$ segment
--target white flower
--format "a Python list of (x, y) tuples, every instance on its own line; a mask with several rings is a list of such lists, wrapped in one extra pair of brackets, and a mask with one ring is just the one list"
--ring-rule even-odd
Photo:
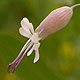
[[(25, 37), (30, 39), (25, 43), (25, 44), (17, 57), (12, 63), (8, 64), (8, 72), (12, 71), (13, 73), (14, 71), (17, 67), (23, 58), (26, 53), (28, 57), (29, 56), (30, 56), (34, 49), (35, 53), (35, 55), (33, 63), (36, 63), (39, 59), (39, 50), (38, 50), (40, 45), (39, 41), (41, 38), (39, 36), (40, 32), (36, 32), (38, 33), (34, 32), (34, 29), (32, 23), (31, 24), (27, 18), (23, 18), (23, 20), (21, 22), (21, 26), (19, 30), (20, 34)], [(12, 64), (12, 68), (10, 68), (11, 66)], [(22, 56), (21, 57), (21, 55), (22, 55)]]
[[(19, 29), (20, 34), (23, 35), (24, 37), (29, 38), (29, 42), (28, 42), (24, 46), (22, 50), (24, 50), (27, 49), (29, 47), (29, 45), (31, 45), (32, 47), (31, 50), (27, 53), (27, 56), (30, 56), (33, 51), (33, 49), (35, 51), (35, 57), (33, 63), (37, 62), (39, 60), (39, 52), (38, 49), (40, 45), (39, 40), (41, 39), (39, 37), (38, 35), (39, 33), (35, 33), (34, 30), (32, 23), (29, 22), (29, 20), (27, 18), (23, 18), (23, 20), (21, 21), (21, 25), (22, 27)], [(30, 43), (30, 44), (29, 43)], [(29, 44), (29, 45), (28, 44)]]
[[(23, 58), (26, 53), (28, 57), (29, 56), (30, 56), (33, 51), (35, 51), (35, 57), (33, 63), (36, 63), (39, 59), (39, 50), (38, 50), (40, 46), (39, 40), (40, 41), (42, 39), (43, 39), (49, 35), (61, 29), (65, 26), (67, 25), (71, 18), (73, 14), (73, 8), (78, 7), (76, 6), (80, 6), (80, 4), (76, 4), (78, 5), (75, 5), (71, 7), (65, 6), (57, 9), (51, 12), (40, 24), (36, 29), (35, 32), (32, 24), (32, 22), (31, 24), (27, 18), (23, 18), (23, 20), (21, 22), (21, 28), (19, 30), (20, 34), (25, 37), (30, 39), (25, 43), (25, 44), (17, 57), (13, 62), (8, 65), (8, 72), (12, 71), (13, 73), (14, 71), (19, 64)], [(10, 68), (11, 66), (12, 64), (12, 68)]]

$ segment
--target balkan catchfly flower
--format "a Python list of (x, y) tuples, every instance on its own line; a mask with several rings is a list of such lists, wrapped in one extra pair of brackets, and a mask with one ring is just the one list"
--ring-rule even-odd
[(12, 63), (8, 64), (8, 72), (14, 72), (14, 71), (17, 67), (25, 55), (26, 53), (28, 57), (29, 56), (30, 56), (33, 51), (35, 51), (35, 57), (33, 63), (36, 63), (39, 59), (39, 51), (40, 43), (39, 41), (44, 39), (49, 35), (61, 29), (65, 26), (67, 25), (67, 24), (70, 20), (73, 14), (73, 8), (78, 7), (76, 6), (80, 6), (80, 4), (76, 4), (78, 5), (75, 5), (71, 7), (66, 6), (56, 9), (49, 14), (40, 24), (35, 30), (35, 32), (32, 24), (32, 22), (31, 24), (27, 18), (23, 18), (21, 22), (21, 26), (19, 30), (20, 34), (25, 37), (30, 39), (25, 43), (25, 44), (17, 57)]

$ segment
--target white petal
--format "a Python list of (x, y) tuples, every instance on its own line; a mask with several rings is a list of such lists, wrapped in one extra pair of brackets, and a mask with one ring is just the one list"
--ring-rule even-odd
[(39, 48), (40, 44), (39, 41), (38, 43), (33, 45), (33, 49), (36, 50)]
[(31, 34), (30, 33), (26, 31), (21, 27), (19, 30), (19, 33), (23, 36), (29, 38), (33, 35)]
[[(29, 20), (27, 18), (23, 18), (23, 20), (21, 21), (21, 26), (24, 28), (25, 31), (28, 31), (30, 34), (31, 32), (34, 33), (34, 29), (33, 29), (33, 26), (32, 23), (29, 22)], [(32, 31), (30, 32), (30, 31)]]
[(33, 48), (31, 48), (31, 49), (27, 54), (27, 56), (30, 56), (33, 51)]
[(34, 62), (33, 63), (37, 62), (39, 59), (39, 53), (38, 49), (40, 45), (40, 43), (35, 44), (33, 46), (34, 51), (35, 49), (35, 55)]
[(28, 24), (31, 26), (29, 27), (31, 32), (34, 33), (34, 29), (32, 23)]
[(29, 24), (29, 20), (27, 18), (23, 18), (21, 22), (21, 26), (26, 30), (30, 29), (29, 28), (28, 26)]
[(39, 59), (39, 53), (38, 49), (36, 50), (35, 51), (35, 55), (34, 62), (32, 63), (36, 63)]

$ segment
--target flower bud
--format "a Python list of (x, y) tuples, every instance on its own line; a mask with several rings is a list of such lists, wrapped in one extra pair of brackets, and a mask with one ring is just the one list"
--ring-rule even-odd
[(70, 20), (72, 16), (73, 12), (72, 8), (70, 7), (65, 6), (57, 9), (56, 9), (49, 14), (40, 24), (36, 29), (35, 32), (40, 32), (41, 31), (40, 35), (39, 36), (43, 39), (52, 33), (53, 33), (61, 29), (65, 26), (67, 25), (67, 24)]

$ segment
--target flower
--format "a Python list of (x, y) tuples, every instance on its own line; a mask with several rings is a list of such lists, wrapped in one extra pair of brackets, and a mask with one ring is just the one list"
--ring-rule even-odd
[[(33, 49), (35, 51), (35, 57), (33, 63), (36, 63), (39, 60), (39, 50), (38, 49), (40, 45), (39, 40), (41, 40), (41, 38), (38, 36), (40, 34), (40, 32), (37, 33), (34, 32), (34, 29), (32, 23), (29, 22), (29, 20), (27, 18), (23, 18), (23, 20), (21, 21), (21, 26), (23, 26), (19, 29), (19, 31), (22, 36), (26, 37), (26, 38), (29, 38), (29, 40), (25, 44), (17, 57), (12, 63), (8, 64), (8, 68), (10, 68), (11, 65), (12, 65), (12, 68), (10, 70), (7, 71), (10, 72), (10, 70), (12, 70), (13, 73), (15, 69), (18, 66), (22, 59), (22, 60), (25, 54), (27, 53), (27, 56), (30, 56), (33, 51)], [(22, 55), (22, 53), (24, 54)], [(29, 49), (30, 49), (30, 52)], [(23, 52), (24, 52), (24, 53)], [(28, 52), (28, 53), (27, 52)], [(21, 55), (22, 55), (22, 56)]]
[(80, 4), (76, 4), (78, 5), (75, 5), (71, 7), (66, 6), (56, 9), (49, 14), (40, 24), (36, 29), (35, 32), (32, 24), (32, 22), (31, 24), (27, 18), (23, 18), (21, 22), (21, 26), (19, 30), (20, 34), (25, 37), (30, 39), (25, 43), (25, 44), (17, 57), (12, 63), (8, 64), (8, 72), (14, 72), (14, 71), (17, 67), (25, 55), (26, 53), (28, 57), (29, 56), (30, 56), (33, 51), (35, 51), (35, 57), (33, 63), (36, 63), (39, 59), (39, 51), (40, 43), (39, 41), (46, 38), (47, 36), (61, 29), (65, 26), (67, 25), (71, 18), (73, 14), (73, 8), (78, 7), (76, 6), (80, 6)]
[[(29, 38), (29, 40), (27, 41), (27, 43), (24, 45), (24, 47), (23, 47), (22, 51), (24, 51), (25, 50), (25, 53), (24, 54), (26, 54), (27, 51), (30, 49), (31, 46), (32, 46), (31, 50), (27, 53), (27, 56), (30, 56), (33, 51), (33, 50), (35, 51), (35, 57), (33, 63), (37, 62), (39, 60), (39, 52), (38, 49), (40, 45), (39, 40), (40, 40), (40, 37), (38, 36), (39, 32), (37, 33), (34, 32), (34, 29), (32, 23), (29, 23), (29, 20), (27, 18), (23, 18), (23, 20), (21, 22), (22, 27), (19, 29), (20, 34), (23, 35), (25, 37)], [(27, 49), (26, 48), (27, 48)], [(26, 49), (26, 50), (25, 49)]]

